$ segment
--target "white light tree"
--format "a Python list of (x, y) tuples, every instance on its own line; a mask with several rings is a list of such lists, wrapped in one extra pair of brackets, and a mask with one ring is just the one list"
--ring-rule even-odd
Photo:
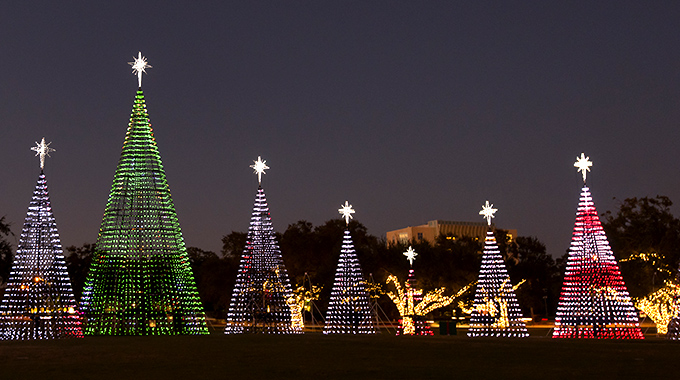
[(346, 224), (341, 252), (336, 270), (329, 306), (326, 315), (326, 322), (323, 330), (324, 334), (372, 334), (376, 332), (369, 301), (370, 296), (366, 288), (366, 284), (354, 246), (349, 229), (349, 222), (355, 212), (347, 200), (344, 205), (338, 210), (345, 220)]
[(41, 171), (30, 203), (10, 275), (0, 308), (0, 339), (11, 340), (69, 338), (83, 338), (82, 321), (77, 309), (65, 262), (55, 219), (52, 210), (44, 169), (45, 159), (53, 150), (44, 139), (32, 148), (40, 158)]

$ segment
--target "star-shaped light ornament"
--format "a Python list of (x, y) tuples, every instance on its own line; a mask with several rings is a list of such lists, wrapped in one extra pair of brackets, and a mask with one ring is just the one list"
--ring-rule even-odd
[(403, 253), (406, 257), (412, 267), (413, 262), (418, 254), (415, 251), (412, 246), (409, 246), (408, 250), (407, 251)]
[(352, 206), (348, 204), (347, 200), (343, 206), (342, 204), (340, 209), (338, 209), (338, 210), (345, 220), (347, 225), (349, 224), (349, 220), (354, 218), (351, 214), (355, 213), (355, 211), (352, 207)]
[(488, 199), (485, 204), (485, 205), (482, 206), (482, 210), (478, 213), (481, 215), (486, 219), (489, 226), (491, 225), (491, 219), (495, 217), (494, 215), (498, 210), (494, 208), (493, 209), (493, 204), (489, 204), (489, 203)]
[(132, 72), (138, 76), (138, 82), (140, 89), (142, 86), (142, 73), (146, 74), (145, 68), (152, 68), (152, 66), (147, 64), (147, 59), (141, 55), (140, 51), (137, 58), (133, 57), (134, 61), (127, 63), (132, 66)]
[(43, 137), (40, 143), (36, 142), (37, 146), (31, 148), (31, 150), (35, 151), (36, 153), (35, 157), (36, 156), (40, 156), (40, 164), (41, 170), (44, 170), (45, 156), (50, 157), (49, 153), (57, 150), (53, 149), (48, 146), (52, 143), (47, 143), (45, 142), (45, 138)]
[(577, 157), (577, 161), (574, 164), (578, 171), (582, 172), (584, 184), (586, 181), (586, 173), (590, 171), (590, 167), (594, 164), (589, 160), (589, 157), (586, 157), (582, 152), (580, 157)]
[(258, 181), (260, 185), (261, 183), (261, 178), (262, 174), (266, 174), (265, 171), (266, 170), (271, 168), (266, 165), (266, 160), (262, 160), (260, 156), (258, 156), (258, 158), (254, 163), (254, 164), (249, 167), (254, 169), (254, 173), (258, 175)]

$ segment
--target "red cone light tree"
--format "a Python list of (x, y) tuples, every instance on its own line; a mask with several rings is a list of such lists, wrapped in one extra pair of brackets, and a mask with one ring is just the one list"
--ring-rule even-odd
[(583, 175), (584, 186), (581, 192), (563, 285), (557, 310), (553, 338), (637, 339), (643, 339), (638, 317), (605, 233), (600, 222), (589, 188), (585, 185), (586, 175), (593, 163), (582, 153), (575, 165)]

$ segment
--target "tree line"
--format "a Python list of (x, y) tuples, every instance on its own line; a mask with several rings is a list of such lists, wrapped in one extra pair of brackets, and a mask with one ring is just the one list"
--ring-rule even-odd
[[(409, 264), (402, 254), (411, 244), (418, 255), (413, 267), (420, 286), (426, 291), (446, 286), (448, 295), (477, 279), (484, 242), (472, 237), (454, 236), (439, 236), (434, 244), (423, 240), (416, 240), (403, 244), (389, 244), (383, 239), (369, 234), (365, 226), (353, 219), (347, 227), (343, 219), (334, 219), (316, 226), (304, 219), (289, 225), (283, 233), (277, 233), (283, 258), (293, 286), (300, 285), (315, 285), (323, 287), (316, 305), (322, 314), (327, 306), (341, 248), (344, 229), (349, 228), (365, 277), (385, 287), (386, 278), (392, 273), (404, 281), (408, 274)], [(632, 297), (642, 297), (664, 286), (666, 281), (677, 281), (677, 269), (680, 262), (680, 220), (671, 213), (672, 202), (665, 195), (652, 198), (629, 198), (619, 203), (617, 211), (602, 213), (602, 222)], [(545, 245), (536, 237), (519, 236), (513, 241), (508, 240), (504, 230), (496, 230), (496, 237), (513, 284), (526, 280), (516, 291), (524, 315), (538, 318), (553, 317), (557, 305), (566, 263), (567, 252), (555, 259), (547, 253)], [(234, 231), (222, 237), (223, 248), (219, 254), (192, 246), (187, 249), (200, 296), (208, 315), (223, 319), (228, 309), (242, 251), (246, 243), (247, 233)], [(65, 248), (66, 261), (76, 297), (79, 300), (94, 250), (93, 243)], [(12, 245), (10, 240), (14, 238), (9, 224), (4, 217), (0, 219), (0, 283), (6, 284), (13, 260)], [(390, 318), (397, 318), (397, 311), (386, 296), (377, 301)], [(434, 318), (456, 312), (457, 305), (435, 312)], [(470, 301), (474, 293), (474, 289), (465, 294), (463, 301)]]

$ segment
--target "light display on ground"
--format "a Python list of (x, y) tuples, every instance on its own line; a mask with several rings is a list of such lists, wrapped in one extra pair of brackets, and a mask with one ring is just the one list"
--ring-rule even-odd
[[(247, 242), (240, 260), (240, 264), (226, 320), (225, 334), (246, 333), (244, 332), (273, 334), (302, 333), (303, 324), (301, 310), (292, 289), (277, 240), (275, 236), (268, 205), (264, 191), (261, 184), (258, 188), (254, 204), (247, 237)], [(268, 169), (259, 156), (253, 167), (260, 183), (264, 169)]]
[[(401, 317), (400, 325), (397, 331), (397, 335), (433, 335), (433, 333), (425, 322), (425, 316), (435, 310), (449, 305), (473, 286), (474, 283), (469, 284), (453, 295), (449, 296), (444, 295), (445, 287), (438, 288), (423, 295), (423, 290), (419, 288), (414, 271), (411, 267), (408, 277), (403, 287), (396, 276), (390, 275), (385, 284), (394, 286), (394, 291), (387, 291), (385, 292), (395, 305)], [(407, 257), (411, 263), (417, 254), (410, 246)]]
[[(129, 124), (100, 229), (92, 262), (83, 291), (81, 309), (87, 317), (86, 335), (153, 335), (204, 334), (208, 333), (203, 309), (198, 294), (178, 220), (166, 178), (160, 155), (148, 117), (143, 91), (139, 88), (136, 95)], [(135, 69), (140, 76), (143, 71), (143, 67)]]
[(83, 338), (81, 317), (78, 312), (64, 258), (55, 218), (52, 209), (44, 169), (45, 158), (53, 149), (47, 147), (44, 137), (38, 147), (31, 148), (40, 155), (41, 171), (28, 210), (9, 278), (0, 307), (0, 339), (9, 340), (70, 338)]
[(370, 296), (366, 288), (366, 284), (354, 246), (349, 229), (349, 222), (354, 212), (351, 205), (346, 201), (339, 211), (345, 219), (347, 227), (344, 232), (342, 247), (336, 270), (334, 282), (331, 292), (331, 296), (325, 319), (324, 334), (372, 334), (376, 332), (371, 309), (369, 302)]
[(497, 211), (487, 200), (479, 214), (485, 218), (489, 227), (485, 240), (481, 266), (470, 319), (470, 325), (467, 335), (471, 337), (504, 337), (523, 338), (529, 335), (521, 313), (515, 292), (516, 287), (512, 287), (505, 263), (498, 247), (497, 242), (491, 227), (491, 220)]
[(592, 164), (582, 153), (575, 166), (583, 173), (584, 185), (582, 189), (567, 263), (566, 271), (557, 310), (553, 338), (643, 339), (638, 317), (603, 229), (589, 189), (585, 184), (586, 174)]
[(313, 312), (312, 307), (313, 302), (318, 300), (322, 287), (312, 284), (310, 290), (301, 285), (293, 290), (293, 295), (287, 302), (291, 307), (293, 328), (304, 329), (304, 321), (303, 312)]
[(658, 334), (665, 335), (668, 333), (668, 326), (673, 319), (678, 317), (678, 313), (680, 310), (680, 305), (678, 301), (680, 298), (680, 286), (667, 281), (664, 287), (645, 297), (638, 299), (634, 299), (634, 306), (645, 313), (656, 325)]

